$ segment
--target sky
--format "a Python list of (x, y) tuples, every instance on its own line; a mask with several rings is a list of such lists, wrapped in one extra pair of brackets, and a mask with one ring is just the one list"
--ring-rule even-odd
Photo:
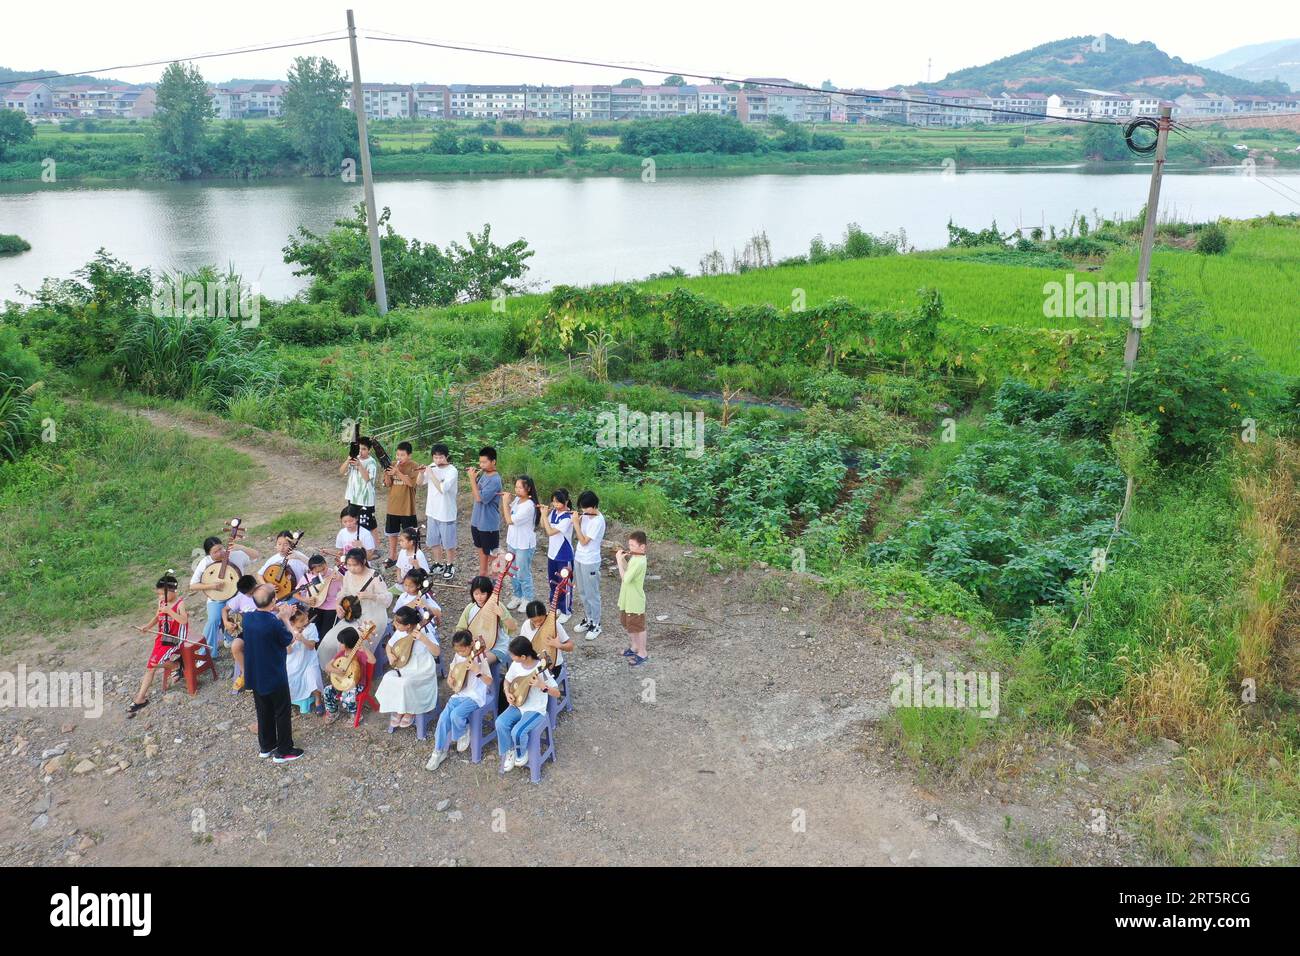
[[(550, 4), (517, 0), (449, 4), (393, 0), (353, 0), (359, 35), (375, 30), (417, 38), (641, 66), (640, 70), (614, 70), (526, 61), (365, 39), (360, 42), (361, 74), (366, 82), (564, 83), (613, 83), (630, 74), (651, 82), (672, 71), (725, 76), (779, 76), (815, 86), (828, 79), (839, 86), (884, 87), (933, 79), (1063, 37), (1105, 33), (1131, 41), (1151, 40), (1168, 53), (1193, 63), (1239, 46), (1300, 35), (1300, 7), (1292, 0), (1255, 0), (1243, 17), (1215, 15), (1209, 5), (1096, 0), (1087, 6), (1014, 0), (983, 4), (938, 0), (915, 6), (899, 3), (850, 5), (844, 0), (803, 0), (799, 2), (701, 3), (696, 0), (567, 0)], [(44, 3), (9, 3), (0, 21), (0, 67), (91, 73), (133, 83), (156, 81), (162, 68), (104, 69), (110, 67), (345, 32), (345, 7), (300, 0), (230, 0), (194, 5), (165, 0), (63, 0), (55, 17)], [(347, 42), (330, 43), (198, 61), (204, 76), (214, 83), (235, 78), (281, 78), (294, 55), (326, 55), (348, 71)]]

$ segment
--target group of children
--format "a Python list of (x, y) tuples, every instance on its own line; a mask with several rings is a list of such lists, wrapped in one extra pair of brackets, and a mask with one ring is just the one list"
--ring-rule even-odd
[[(584, 490), (573, 503), (566, 489), (556, 489), (542, 506), (533, 479), (521, 474), (505, 492), (492, 447), (480, 449), (477, 468), (467, 469), (474, 502), (470, 525), (480, 571), (469, 581), (469, 600), (452, 632), (450, 662), (444, 672), (439, 634), (443, 613), (432, 592), (438, 581), (455, 578), (458, 475), (445, 444), (434, 445), (431, 465), (416, 465), (407, 442), (398, 445), (393, 466), (381, 472), (364, 437), (339, 470), (349, 477), (335, 545), (309, 557), (297, 549), (297, 537), (285, 530), (276, 535), (276, 550), (255, 573), (256, 550), (210, 537), (191, 581), (191, 592), (204, 593), (203, 571), (213, 563), (228, 562), (240, 572), (235, 596), (224, 602), (209, 597), (203, 640), (214, 658), (228, 645), (235, 665), (232, 694), (243, 691), (243, 648), (235, 616), (259, 612), (251, 597), (274, 565), (291, 575), (294, 585), (284, 617), (291, 637), (285, 652), (290, 699), (301, 714), (319, 713), (327, 724), (343, 713), (353, 715), (373, 684), (373, 697), (392, 731), (411, 726), (419, 715), (437, 711), (442, 674), (466, 672), (439, 714), (429, 769), (436, 769), (449, 755), (451, 745), (468, 748), (470, 716), (487, 706), (491, 686), (499, 687), (493, 713), (504, 770), (526, 765), (528, 736), (547, 710), (547, 696), (556, 697), (575, 643), (564, 625), (573, 617), (575, 590), (584, 615), (574, 628), (592, 642), (602, 635), (600, 579), (606, 522), (595, 493)], [(617, 608), (629, 643), (623, 654), (634, 668), (648, 661), (645, 586), (647, 537), (636, 530), (614, 556), (621, 581)], [(128, 711), (132, 715), (145, 705), (157, 667), (175, 665), (174, 648), (188, 640), (188, 619), (176, 579), (169, 574), (158, 581), (153, 649), (140, 688)], [(510, 568), (510, 596), (501, 593), (495, 641), (475, 656), (469, 627), (491, 598), (505, 568)], [(341, 659), (360, 658), (362, 679), (346, 691), (337, 690), (328, 675)], [(376, 547), (375, 489), (380, 480), (389, 490), (385, 529), (388, 546), (386, 560)], [(534, 590), (532, 563), (540, 541), (545, 541), (549, 607)], [(540, 666), (531, 641), (553, 612), (555, 629), (544, 652), (551, 666)], [(417, 486), (428, 486), (425, 542), (415, 516)], [(510, 684), (525, 675), (531, 679), (517, 701)], [(395, 569), (397, 584), (390, 588), (383, 575)], [(506, 551), (501, 550), (500, 531), (504, 525)], [(566, 576), (573, 585), (555, 591)], [(400, 648), (400, 667), (391, 661)], [(525, 614), (521, 625), (512, 612)]]

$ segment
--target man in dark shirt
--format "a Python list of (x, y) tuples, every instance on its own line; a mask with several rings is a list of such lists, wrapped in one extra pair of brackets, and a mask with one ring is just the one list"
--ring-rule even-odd
[(275, 599), (275, 588), (270, 585), (260, 585), (251, 594), (257, 610), (244, 614), (243, 624), (245, 685), (253, 694), (257, 718), (260, 758), (273, 757), (275, 764), (295, 760), (303, 755), (303, 750), (293, 746), (291, 727), (291, 706), (287, 668), (287, 649), (294, 638), (285, 623), (292, 608), (286, 604), (275, 612), (269, 611)]

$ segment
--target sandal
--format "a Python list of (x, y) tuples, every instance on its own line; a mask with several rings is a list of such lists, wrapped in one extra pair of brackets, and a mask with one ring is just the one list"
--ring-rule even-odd
[(147, 698), (144, 702), (137, 702), (133, 701), (128, 707), (126, 711), (127, 718), (131, 718), (140, 710), (147, 706), (149, 702)]
[(412, 726), (414, 722), (414, 715), (407, 715), (402, 717), (398, 726), (401, 728), (407, 728)]
[(390, 719), (389, 727), (394, 730), (402, 726), (402, 717), (398, 714), (394, 714)]

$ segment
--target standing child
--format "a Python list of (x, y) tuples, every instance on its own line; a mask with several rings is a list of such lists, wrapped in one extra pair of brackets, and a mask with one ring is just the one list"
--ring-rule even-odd
[(645, 664), (648, 658), (645, 582), (647, 565), (647, 537), (645, 532), (637, 530), (629, 534), (626, 551), (620, 547), (615, 554), (619, 575), (622, 580), (618, 600), (621, 623), (628, 635), (629, 647), (622, 653), (629, 658), (628, 664), (635, 667)]
[[(503, 680), (509, 707), (496, 718), (496, 735), (500, 754), (503, 758), (502, 769), (506, 773), (517, 767), (526, 766), (528, 759), (528, 739), (533, 728), (540, 722), (546, 720), (547, 696), (559, 698), (561, 693), (549, 671), (541, 667), (529, 640), (521, 636), (511, 641), (510, 650), (512, 662)], [(516, 699), (510, 691), (510, 682), (531, 673), (532, 677), (523, 699)]]
[(601, 549), (606, 528), (606, 519), (598, 509), (599, 501), (594, 491), (586, 490), (579, 495), (577, 503), (579, 512), (574, 519), (574, 569), (575, 587), (583, 605), (584, 617), (574, 630), (586, 633), (586, 640), (594, 640), (601, 635), (601, 620), (602, 610), (600, 588), (601, 560)]
[(426, 504), (427, 540), (433, 563), (431, 570), (448, 580), (455, 577), (458, 476), (457, 469), (449, 463), (449, 447), (439, 442), (432, 447), (432, 463), (419, 471), (419, 482), (429, 486)]
[(309, 575), (320, 584), (307, 592), (307, 603), (313, 609), (315, 616), (314, 621), (319, 635), (328, 633), (335, 625), (338, 608), (338, 601), (343, 581), (342, 577), (334, 567), (328, 565), (323, 555), (313, 555), (308, 562)]
[(465, 664), (470, 668), (462, 688), (450, 697), (439, 718), (435, 733), (435, 748), (425, 768), (433, 772), (448, 758), (452, 740), (456, 741), (458, 753), (466, 750), (470, 742), (469, 720), (473, 713), (486, 705), (493, 679), (490, 666), (486, 658), (475, 664), (470, 660), (473, 638), (469, 631), (461, 629), (455, 632), (452, 639), (455, 653), (452, 665)]
[[(231, 615), (237, 614), (242, 615), (256, 611), (256, 605), (252, 597), (252, 593), (259, 583), (254, 575), (244, 574), (237, 581), (237, 593), (227, 601), (221, 612), (222, 630), (229, 634), (236, 633), (239, 629), (234, 626)], [(238, 693), (244, 690), (245, 685), (244, 670), (244, 641), (241, 635), (231, 638), (230, 647), (234, 668), (232, 679), (232, 693)]]
[(467, 474), (471, 482), (474, 504), (471, 519), (471, 531), (474, 544), (479, 553), (479, 575), (486, 574), (492, 553), (499, 547), (499, 532), (501, 521), (498, 502), (502, 489), (501, 478), (496, 469), (497, 456), (495, 448), (486, 445), (479, 452), (479, 471), (472, 467), (468, 469)]
[(207, 592), (218, 589), (220, 585), (202, 583), (203, 572), (213, 564), (218, 564), (226, 560), (237, 569), (240, 575), (244, 574), (250, 562), (260, 558), (258, 552), (239, 543), (231, 544), (228, 548), (221, 538), (213, 536), (206, 539), (203, 543), (204, 556), (195, 567), (190, 583), (190, 590), (203, 593), (207, 599), (204, 635), (213, 659), (217, 657), (219, 646), (225, 635), (222, 628), (222, 611), (226, 602), (208, 597)]
[(521, 475), (515, 481), (512, 499), (503, 493), (500, 497), (502, 519), (507, 523), (507, 546), (515, 557), (515, 568), (511, 582), (513, 595), (505, 607), (510, 610), (522, 609), (534, 596), (531, 564), (537, 545), (536, 529), (540, 515), (535, 484), (529, 475)]
[[(560, 488), (553, 492), (550, 509), (542, 514), (542, 526), (548, 537), (548, 551), (547, 574), (549, 585), (548, 601), (553, 598), (557, 584), (561, 580), (560, 571), (568, 567), (571, 574), (574, 556), (573, 543), (573, 514), (570, 504), (570, 496), (566, 489)], [(562, 624), (569, 619), (572, 608), (572, 592), (566, 589), (557, 606), (558, 613), (557, 620)]]
[(178, 593), (178, 583), (173, 571), (169, 570), (156, 583), (156, 611), (154, 620), (140, 629), (146, 631), (153, 629), (155, 640), (139, 690), (127, 710), (128, 719), (147, 705), (149, 692), (157, 667), (167, 666), (178, 653), (182, 642), (188, 639), (187, 634), (188, 616), (183, 606), (184, 599)]
[(291, 614), (287, 623), (294, 640), (287, 649), (287, 666), (289, 681), (290, 700), (304, 714), (314, 711), (323, 714), (323, 681), (317, 653), (318, 631), (316, 624), (310, 623), (308, 611), (300, 605)]
[(370, 532), (377, 528), (375, 513), (376, 495), (376, 481), (378, 470), (378, 464), (371, 454), (371, 438), (362, 436), (358, 444), (359, 449), (356, 457), (349, 457), (340, 465), (339, 473), (347, 475), (346, 500), (348, 505), (355, 506), (362, 526)]
[(401, 532), (406, 529), (414, 529), (417, 524), (415, 505), (415, 490), (420, 469), (411, 458), (412, 445), (404, 440), (396, 448), (394, 463), (384, 472), (383, 483), (389, 489), (386, 511), (385, 533), (388, 539), (389, 555), (384, 567), (390, 568), (397, 564), (398, 539)]

